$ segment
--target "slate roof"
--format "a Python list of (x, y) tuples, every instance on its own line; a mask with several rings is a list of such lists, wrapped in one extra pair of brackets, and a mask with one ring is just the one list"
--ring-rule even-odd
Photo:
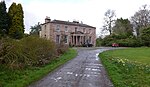
[[(71, 25), (84, 27), (95, 28), (95, 29), (97, 28), (86, 24), (84, 24), (74, 21), (72, 22), (59, 20), (54, 20), (47, 23), (51, 23), (60, 24)], [(45, 24), (45, 23), (44, 22), (44, 24)]]

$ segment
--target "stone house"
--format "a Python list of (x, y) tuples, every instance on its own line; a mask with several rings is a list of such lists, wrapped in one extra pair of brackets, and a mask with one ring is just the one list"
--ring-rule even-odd
[(45, 18), (45, 23), (41, 24), (41, 28), (40, 35), (41, 38), (51, 39), (57, 43), (61, 43), (61, 41), (64, 41), (64, 43), (69, 45), (76, 46), (82, 46), (84, 44), (92, 44), (94, 47), (96, 43), (96, 27), (90, 26), (86, 24), (80, 23), (76, 21), (71, 22), (67, 21), (55, 20), (50, 21), (52, 20), (48, 17)]

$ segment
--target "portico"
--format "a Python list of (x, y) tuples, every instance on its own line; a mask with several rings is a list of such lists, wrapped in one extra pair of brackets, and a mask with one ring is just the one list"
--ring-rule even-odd
[(77, 34), (72, 34), (71, 39), (71, 44), (75, 46), (77, 46), (81, 45), (85, 43), (85, 35)]

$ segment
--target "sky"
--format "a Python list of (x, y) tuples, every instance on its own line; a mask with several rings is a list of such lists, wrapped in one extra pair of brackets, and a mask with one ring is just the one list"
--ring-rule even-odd
[(21, 3), (23, 7), (24, 13), (25, 32), (28, 33), (30, 32), (30, 26), (33, 26), (39, 22), (42, 23), (44, 23), (46, 16), (50, 17), (52, 21), (53, 20), (56, 19), (58, 20), (71, 21), (75, 20), (81, 22), (81, 21), (85, 24), (87, 24), (96, 27), (96, 32), (98, 36), (100, 33), (100, 31), (104, 23), (104, 14), (108, 9), (115, 10), (116, 16), (116, 18), (121, 18), (119, 17), (125, 18), (129, 18), (134, 15), (135, 12), (139, 10), (139, 9), (142, 5), (147, 4), (150, 8), (150, 0), (5, 0), (8, 9), (12, 2)]

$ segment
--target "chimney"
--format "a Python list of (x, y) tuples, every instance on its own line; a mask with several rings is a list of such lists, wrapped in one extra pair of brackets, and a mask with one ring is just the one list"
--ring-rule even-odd
[(46, 16), (45, 21), (45, 23), (47, 23), (51, 21), (50, 17)]

